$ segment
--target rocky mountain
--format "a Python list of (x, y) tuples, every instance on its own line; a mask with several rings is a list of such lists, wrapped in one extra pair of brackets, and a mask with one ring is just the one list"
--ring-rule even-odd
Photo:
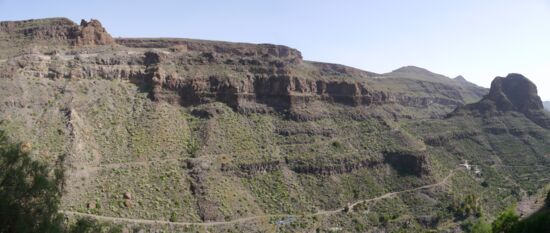
[[(460, 91), (462, 100), (468, 103), (476, 102), (483, 96), (487, 94), (487, 90), (472, 83), (467, 81), (464, 77), (460, 76), (453, 79), (439, 74), (437, 74), (423, 68), (412, 66), (405, 66), (391, 72), (379, 76), (389, 79), (397, 79), (396, 82), (399, 83), (404, 83), (411, 82), (408, 80), (422, 81), (424, 82), (444, 84), (446, 86), (451, 86)], [(429, 90), (423, 90), (426, 91), (431, 91)]]
[[(548, 176), (549, 144), (548, 115), (540, 111), (542, 105), (533, 84), (521, 75), (512, 74), (505, 78), (496, 78), (489, 91), (458, 78), (452, 79), (417, 67), (405, 67), (386, 74), (378, 74), (342, 65), (305, 61), (298, 50), (281, 45), (234, 43), (186, 39), (142, 38), (112, 38), (97, 20), (83, 21), (79, 26), (66, 18), (0, 22), (0, 127), (14, 139), (32, 145), (33, 157), (53, 164), (61, 162), (67, 171), (61, 210), (70, 218), (90, 217), (129, 229), (212, 232), (341, 231), (351, 232), (378, 231), (458, 230), (461, 223), (479, 214), (493, 216), (507, 206), (542, 188)], [(467, 204), (472, 210), (458, 208)]]
[(545, 110), (550, 111), (550, 101), (545, 101), (543, 102), (544, 108)]
[[(550, 129), (550, 122), (547, 114), (544, 110), (543, 104), (537, 92), (537, 88), (534, 83), (533, 83), (521, 74), (510, 74), (506, 77), (496, 77), (492, 83), (489, 94), (483, 98), (480, 102), (465, 106), (464, 109), (472, 110), (484, 114), (498, 114), (502, 112), (508, 112), (513, 111), (522, 113), (532, 121), (544, 128)], [(459, 113), (462, 108), (458, 108)]]

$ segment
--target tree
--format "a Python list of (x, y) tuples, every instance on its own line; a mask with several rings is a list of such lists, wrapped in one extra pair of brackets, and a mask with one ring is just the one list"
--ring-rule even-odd
[(59, 198), (61, 191), (62, 171), (58, 169), (50, 170), (46, 164), (32, 160), (29, 154), (29, 150), (24, 148), (23, 144), (13, 144), (9, 143), (4, 132), (0, 131), (0, 233), (24, 232), (57, 232), (61, 231), (62, 216), (58, 212)]
[(474, 233), (492, 233), (492, 229), (490, 224), (485, 221), (484, 219), (480, 218), (474, 223), (471, 229), (471, 232)]
[(449, 207), (450, 210), (453, 211), (456, 218), (459, 219), (463, 220), (471, 216), (478, 218), (482, 216), (482, 209), (478, 199), (475, 195), (471, 194), (469, 194), (461, 201), (455, 200)]
[(53, 168), (44, 163), (32, 159), (29, 154), (30, 150), (29, 145), (9, 143), (4, 132), (0, 130), (0, 233), (29, 233), (33, 232), (56, 233), (89, 233), (104, 232), (115, 233), (122, 232), (122, 228), (117, 225), (102, 224), (91, 219), (79, 219), (73, 224), (68, 224), (63, 221), (63, 215), (59, 213), (60, 198), (64, 183), (63, 170), (60, 166), (63, 156)]
[(510, 208), (508, 209), (502, 213), (500, 215), (492, 224), (493, 233), (507, 233), (511, 232), (514, 227), (519, 221), (519, 217), (516, 213), (514, 209), (515, 208)]
[(122, 233), (123, 231), (121, 227), (119, 226), (112, 226), (105, 224), (98, 223), (98, 222), (91, 219), (90, 219), (82, 218), (84, 219), (79, 219), (76, 223), (69, 227), (66, 231), (66, 233)]

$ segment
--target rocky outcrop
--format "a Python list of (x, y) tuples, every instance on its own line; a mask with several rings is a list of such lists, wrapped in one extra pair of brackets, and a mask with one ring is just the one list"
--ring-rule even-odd
[(321, 103), (336, 104), (352, 107), (394, 104), (408, 107), (425, 108), (434, 104), (453, 107), (462, 105), (459, 93), (457, 98), (429, 96), (417, 96), (405, 93), (377, 90), (369, 86), (368, 80), (332, 80), (321, 76), (316, 78), (299, 76), (294, 71), (296, 64), (283, 63), (278, 67), (273, 65), (280, 57), (261, 57), (241, 58), (256, 62), (246, 65), (238, 65), (238, 71), (234, 75), (212, 74), (191, 74), (170, 69), (176, 60), (184, 64), (175, 64), (184, 67), (192, 66), (198, 69), (204, 69), (205, 73), (218, 68), (222, 55), (218, 54), (211, 55), (212, 61), (202, 61), (204, 54), (173, 53), (152, 50), (144, 53), (133, 54), (114, 52), (94, 55), (78, 54), (56, 54), (52, 55), (36, 54), (29, 54), (11, 59), (5, 73), (17, 73), (28, 76), (51, 78), (82, 78), (127, 79), (149, 92), (152, 99), (185, 106), (195, 106), (216, 101), (221, 102), (240, 112), (263, 112), (276, 111), (284, 113), (294, 120), (309, 120), (322, 118), (324, 113), (310, 107), (312, 103)]
[[(339, 104), (352, 107), (391, 104), (398, 104), (411, 107), (426, 107), (433, 104), (456, 106), (462, 105), (461, 101), (449, 98), (413, 96), (401, 93), (396, 93), (374, 90), (364, 81), (343, 81), (329, 80), (320, 77), (316, 79), (294, 76), (292, 68), (284, 64), (280, 67), (273, 70), (265, 70), (264, 67), (269, 67), (270, 59), (266, 58), (258, 60), (254, 63), (259, 65), (244, 65), (248, 70), (245, 77), (234, 78), (226, 76), (214, 75), (202, 78), (192, 77), (183, 77), (174, 72), (170, 73), (163, 70), (161, 55), (146, 55), (146, 59), (150, 56), (155, 56), (156, 64), (147, 64), (158, 67), (154, 72), (149, 74), (149, 78), (154, 79), (152, 96), (157, 100), (162, 100), (187, 106), (217, 101), (222, 102), (239, 111), (258, 111), (257, 103), (268, 106), (278, 111), (294, 111), (316, 101)], [(310, 117), (301, 115), (300, 117), (306, 120)]]
[(302, 135), (309, 136), (315, 136), (319, 135), (327, 137), (331, 137), (336, 134), (336, 130), (335, 130), (331, 128), (298, 128), (290, 127), (286, 128), (280, 128), (275, 130), (276, 133), (282, 136)]
[(54, 44), (58, 43), (78, 46), (91, 45), (110, 45), (115, 44), (114, 40), (105, 29), (98, 20), (92, 19), (89, 21), (82, 20), (80, 26), (70, 20), (65, 18), (52, 18), (50, 19), (31, 20), (19, 21), (12, 21), (0, 22), (0, 32), (15, 38), (20, 37), (34, 41), (47, 41)]
[(526, 112), (530, 110), (542, 110), (543, 108), (542, 102), (538, 94), (536, 85), (521, 74), (510, 74), (506, 77), (498, 77), (493, 80), (489, 94), (485, 98), (485, 100), (493, 101), (497, 110), (502, 111), (511, 111)]
[(245, 163), (236, 165), (232, 165), (222, 164), (221, 167), (221, 171), (226, 172), (237, 172), (243, 175), (249, 175), (247, 176), (254, 175), (260, 173), (265, 173), (274, 171), (282, 169), (281, 168), (281, 162), (276, 160), (272, 161), (271, 161), (252, 163)]
[(67, 18), (52, 18), (50, 19), (16, 21), (8, 21), (0, 22), (0, 32), (13, 37), (19, 36), (28, 39), (40, 41), (43, 40), (52, 42), (67, 41), (74, 39), (79, 26)]
[(294, 172), (302, 174), (330, 175), (349, 173), (363, 168), (371, 168), (382, 164), (382, 162), (378, 160), (374, 159), (366, 159), (359, 161), (344, 159), (337, 160), (328, 162), (326, 161), (322, 163), (315, 163), (311, 161), (293, 160), (287, 159), (288, 167)]
[(82, 20), (79, 28), (78, 29), (73, 43), (77, 45), (110, 45), (115, 44), (114, 40), (101, 24), (98, 20), (92, 19), (89, 22)]
[(384, 163), (388, 164), (392, 167), (401, 175), (414, 175), (420, 177), (429, 173), (429, 168), (426, 154), (422, 152), (393, 151), (389, 151), (384, 153)]
[(235, 43), (198, 40), (170, 39), (141, 39), (121, 38), (116, 40), (116, 43), (122, 45), (133, 48), (167, 48), (175, 52), (198, 52), (204, 55), (210, 64), (214, 62), (229, 64), (238, 64), (245, 65), (251, 63), (258, 63), (258, 60), (250, 60), (250, 58), (276, 58), (288, 63), (295, 64), (302, 62), (302, 55), (300, 51), (283, 45), (263, 44), (257, 44)]
[(463, 104), (459, 101), (445, 98), (431, 97), (418, 97), (395, 93), (373, 90), (365, 84), (360, 82), (317, 80), (310, 80), (298, 77), (286, 75), (271, 76), (257, 75), (247, 77), (241, 80), (234, 80), (230, 78), (221, 76), (211, 76), (206, 79), (188, 79), (182, 78), (157, 70), (149, 77), (155, 80), (152, 94), (156, 100), (165, 100), (169, 102), (176, 102), (185, 106), (194, 105), (216, 101), (222, 102), (237, 110), (254, 111), (248, 103), (258, 103), (266, 105), (278, 111), (289, 110), (300, 108), (309, 103), (316, 101), (339, 104), (351, 107), (391, 104), (398, 104), (411, 107), (425, 107), (435, 104), (458, 106)]
[[(97, 20), (83, 21), (78, 25), (65, 18), (34, 21), (26, 21), (2, 23), (1, 30), (11, 35), (21, 33), (34, 40), (44, 40), (75, 45), (68, 51), (43, 52), (39, 50), (8, 59), (5, 66), (0, 66), (2, 76), (14, 76), (18, 75), (51, 78), (83, 78), (126, 79), (139, 86), (140, 90), (148, 92), (153, 100), (186, 106), (195, 106), (212, 102), (221, 102), (242, 113), (256, 112), (261, 113), (276, 111), (285, 115), (290, 119), (305, 121), (318, 119), (329, 116), (328, 105), (336, 105), (355, 108), (357, 119), (365, 115), (365, 107), (387, 105), (398, 105), (403, 107), (426, 109), (435, 104), (450, 109), (463, 104), (464, 97), (459, 89), (444, 83), (419, 80), (412, 81), (416, 89), (395, 91), (387, 88), (382, 79), (375, 80), (376, 74), (341, 65), (303, 61), (301, 53), (295, 49), (280, 45), (235, 43), (180, 39), (116, 39), (119, 46), (88, 48), (92, 46), (115, 44), (115, 40), (111, 37)], [(422, 74), (437, 75), (422, 69)]]
[(544, 112), (544, 108), (541, 99), (538, 95), (537, 88), (535, 84), (521, 74), (512, 73), (505, 77), (497, 77), (493, 80), (489, 94), (484, 97), (480, 102), (473, 104), (467, 105), (454, 111), (450, 116), (473, 113), (477, 114), (492, 115), (509, 112), (518, 112), (523, 114), (528, 118), (543, 128), (550, 128), (550, 116)]
[(449, 142), (450, 142), (463, 139), (470, 138), (477, 136), (483, 133), (482, 131), (457, 131), (455, 132), (447, 132), (430, 136), (424, 138), (424, 143), (431, 146), (441, 146), (445, 145)]
[(391, 152), (383, 152), (383, 159), (375, 158), (368, 158), (359, 160), (343, 159), (320, 161), (308, 161), (297, 159), (286, 159), (287, 166), (293, 171), (297, 173), (308, 174), (329, 175), (349, 173), (364, 168), (371, 168), (384, 165), (388, 165), (397, 171), (401, 175), (412, 175), (420, 177), (429, 174), (429, 167), (426, 155), (422, 152), (414, 152), (395, 151)]

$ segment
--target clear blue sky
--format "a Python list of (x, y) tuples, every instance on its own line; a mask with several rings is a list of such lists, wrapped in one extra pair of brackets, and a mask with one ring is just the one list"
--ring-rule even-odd
[(305, 59), (345, 64), (370, 71), (384, 73), (405, 65), (416, 65), (452, 77), (461, 75), (480, 85), (488, 87), (495, 76), (503, 76), (511, 72), (522, 73), (536, 83), (543, 99), (550, 100), (550, 0), (463, 0), (459, 1), (425, 0), (362, 0), (341, 0), (337, 1), (311, 0), (234, 0), (168, 1), (156, 0), (140, 1), (90, 0), (84, 1), (0, 0), (0, 20), (11, 20), (63, 16), (78, 22), (82, 19), (98, 18), (114, 37), (179, 37), (260, 43), (284, 44), (301, 50)]

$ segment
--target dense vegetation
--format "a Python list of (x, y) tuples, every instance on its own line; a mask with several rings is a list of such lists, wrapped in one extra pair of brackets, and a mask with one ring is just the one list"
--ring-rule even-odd
[(55, 166), (53, 169), (46, 164), (32, 159), (29, 153), (31, 149), (30, 144), (19, 144), (9, 143), (4, 132), (0, 131), (0, 233), (29, 233), (33, 232), (60, 233), (103, 232), (109, 228), (90, 220), (83, 219), (69, 226), (65, 220), (63, 215), (58, 212), (63, 182), (63, 171), (60, 165)]
[(510, 208), (504, 211), (491, 223), (489, 223), (482, 218), (477, 220), (471, 225), (464, 226), (466, 230), (473, 233), (527, 233), (550, 232), (550, 192), (548, 192), (545, 201), (545, 206), (541, 209), (527, 218), (521, 219), (516, 213), (514, 208)]
[(4, 133), (0, 133), (0, 201), (0, 232), (53, 232), (60, 231), (60, 225), (62, 218), (58, 213), (59, 197), (61, 190), (60, 184), (62, 179), (62, 172), (57, 169), (53, 171), (55, 177), (51, 177), (52, 171), (46, 165), (31, 159), (29, 155), (30, 145), (22, 144), (9, 144)]

